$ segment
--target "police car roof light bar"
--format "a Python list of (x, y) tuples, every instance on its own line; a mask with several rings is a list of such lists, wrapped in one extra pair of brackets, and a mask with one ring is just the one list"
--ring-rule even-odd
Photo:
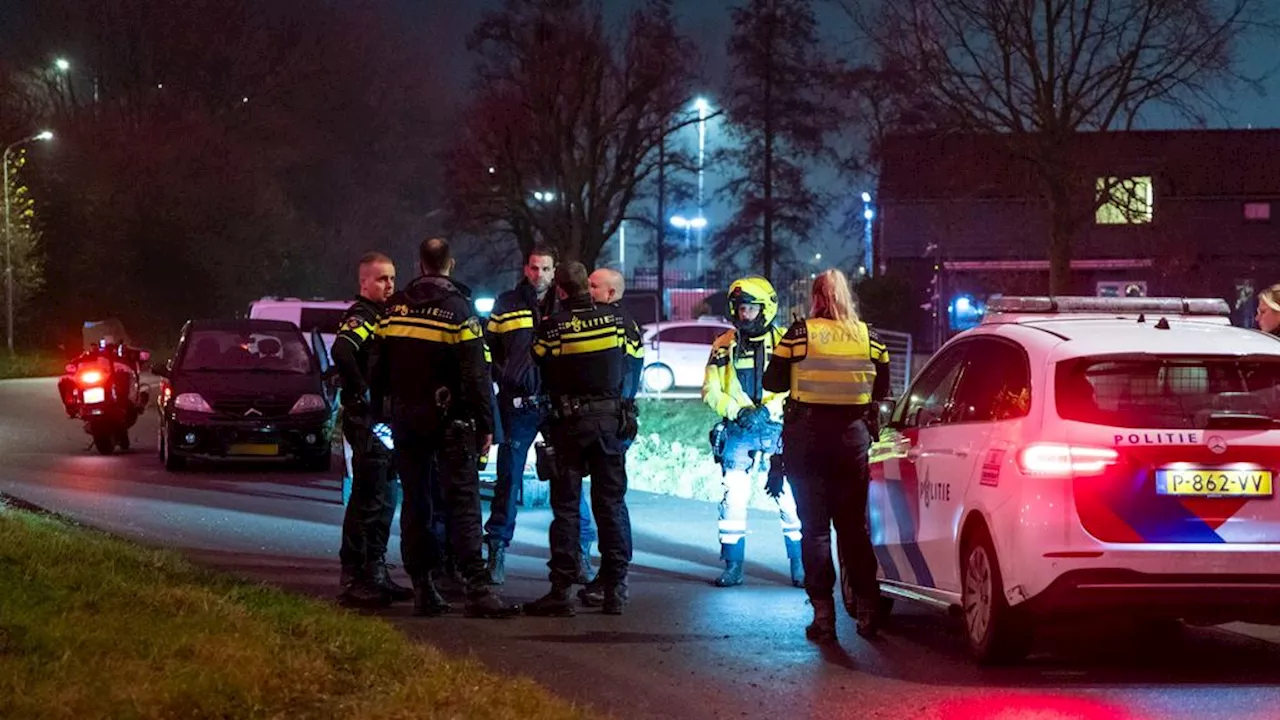
[(1226, 301), (1220, 298), (1186, 298), (1156, 297), (1119, 298), (1084, 296), (1008, 296), (994, 295), (988, 300), (983, 322), (1007, 321), (1009, 316), (1083, 314), (1104, 315), (1136, 315), (1140, 314), (1161, 315), (1230, 317), (1230, 309)]

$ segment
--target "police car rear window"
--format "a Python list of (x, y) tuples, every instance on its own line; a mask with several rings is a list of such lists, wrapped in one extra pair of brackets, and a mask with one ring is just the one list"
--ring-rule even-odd
[(1280, 427), (1280, 358), (1250, 358), (1101, 356), (1084, 358), (1058, 363), (1056, 370), (1056, 402), (1059, 415), (1064, 419), (1102, 425), (1132, 428)]

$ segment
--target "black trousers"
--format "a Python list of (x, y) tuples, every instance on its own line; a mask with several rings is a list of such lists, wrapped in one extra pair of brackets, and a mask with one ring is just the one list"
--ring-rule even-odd
[(573, 584), (578, 574), (580, 558), (580, 507), (583, 476), (591, 476), (591, 508), (598, 526), (598, 542), (601, 555), (599, 578), (606, 590), (625, 593), (627, 571), (632, 558), (632, 540), (629, 514), (625, 502), (627, 483), (625, 464), (625, 444), (619, 437), (620, 419), (615, 413), (605, 414), (586, 414), (556, 421), (552, 425), (550, 439), (558, 460), (559, 475), (551, 479), (550, 498), (554, 517), (550, 529), (550, 581), (554, 586), (567, 587)]
[(352, 489), (344, 517), (339, 557), (344, 568), (358, 569), (367, 563), (382, 560), (386, 554), (391, 524), (395, 511), (395, 480), (391, 453), (374, 434), (369, 426), (344, 417), (343, 433), (352, 452)]
[(487, 587), (486, 571), (481, 551), (482, 540), (477, 441), (474, 425), (455, 421), (425, 433), (413, 422), (398, 422), (393, 425), (395, 463), (403, 489), (403, 504), (401, 512), (401, 546), (404, 569), (417, 585), (432, 572), (441, 568), (444, 548), (439, 536), (432, 530), (438, 519), (435, 509), (437, 498), (442, 499), (446, 516), (447, 542), (457, 565), (466, 582), (468, 593), (479, 593)]
[(832, 600), (836, 577), (831, 545), (831, 529), (834, 524), (843, 561), (847, 563), (853, 589), (859, 599), (871, 601), (879, 597), (877, 564), (867, 527), (867, 506), (870, 475), (868, 457), (871, 441), (862, 409), (845, 406), (793, 405), (788, 407), (784, 420), (784, 461), (794, 494), (802, 532), (801, 547), (808, 596), (815, 601)]

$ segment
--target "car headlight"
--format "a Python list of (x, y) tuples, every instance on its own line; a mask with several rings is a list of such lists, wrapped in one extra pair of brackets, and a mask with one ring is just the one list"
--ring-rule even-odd
[(303, 394), (296, 402), (290, 411), (290, 414), (297, 414), (323, 411), (327, 409), (327, 404), (322, 396), (315, 394)]
[(202, 413), (214, 413), (213, 409), (199, 393), (182, 393), (177, 395), (174, 401), (174, 408), (181, 410)]

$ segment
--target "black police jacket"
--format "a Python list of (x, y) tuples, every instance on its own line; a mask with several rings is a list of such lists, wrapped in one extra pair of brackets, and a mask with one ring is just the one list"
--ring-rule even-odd
[(370, 400), (370, 407), (376, 409), (381, 404), (370, 396), (370, 381), (377, 358), (379, 342), (377, 336), (383, 311), (381, 306), (366, 298), (358, 296), (343, 318), (330, 354), (342, 382), (342, 400), (344, 405), (349, 407), (361, 399)]
[(406, 421), (422, 429), (431, 429), (447, 419), (475, 421), (477, 432), (482, 435), (493, 433), (493, 398), (489, 364), (480, 321), (473, 310), (468, 287), (443, 276), (421, 276), (389, 299), (378, 333), (382, 343), (378, 385), (385, 384), (395, 422)]
[(535, 289), (523, 279), (516, 288), (503, 293), (498, 297), (486, 327), (486, 334), (492, 354), (494, 377), (504, 397), (530, 397), (539, 395), (543, 390), (539, 370), (533, 359), (532, 350), (540, 317), (540, 304)]
[(587, 296), (567, 300), (563, 306), (540, 324), (533, 352), (543, 371), (543, 382), (554, 403), (567, 398), (623, 398), (624, 377), (628, 374), (628, 358), (643, 358), (643, 353), (639, 334), (634, 323), (628, 323), (618, 308), (612, 305), (597, 305)]
[(621, 395), (624, 400), (633, 401), (638, 393), (644, 364), (643, 353), (643, 347), (641, 343), (642, 336), (639, 326), (633, 318), (619, 302), (606, 304), (621, 316), (628, 338), (634, 339), (635, 346), (639, 348), (639, 352), (628, 351), (625, 366)]

